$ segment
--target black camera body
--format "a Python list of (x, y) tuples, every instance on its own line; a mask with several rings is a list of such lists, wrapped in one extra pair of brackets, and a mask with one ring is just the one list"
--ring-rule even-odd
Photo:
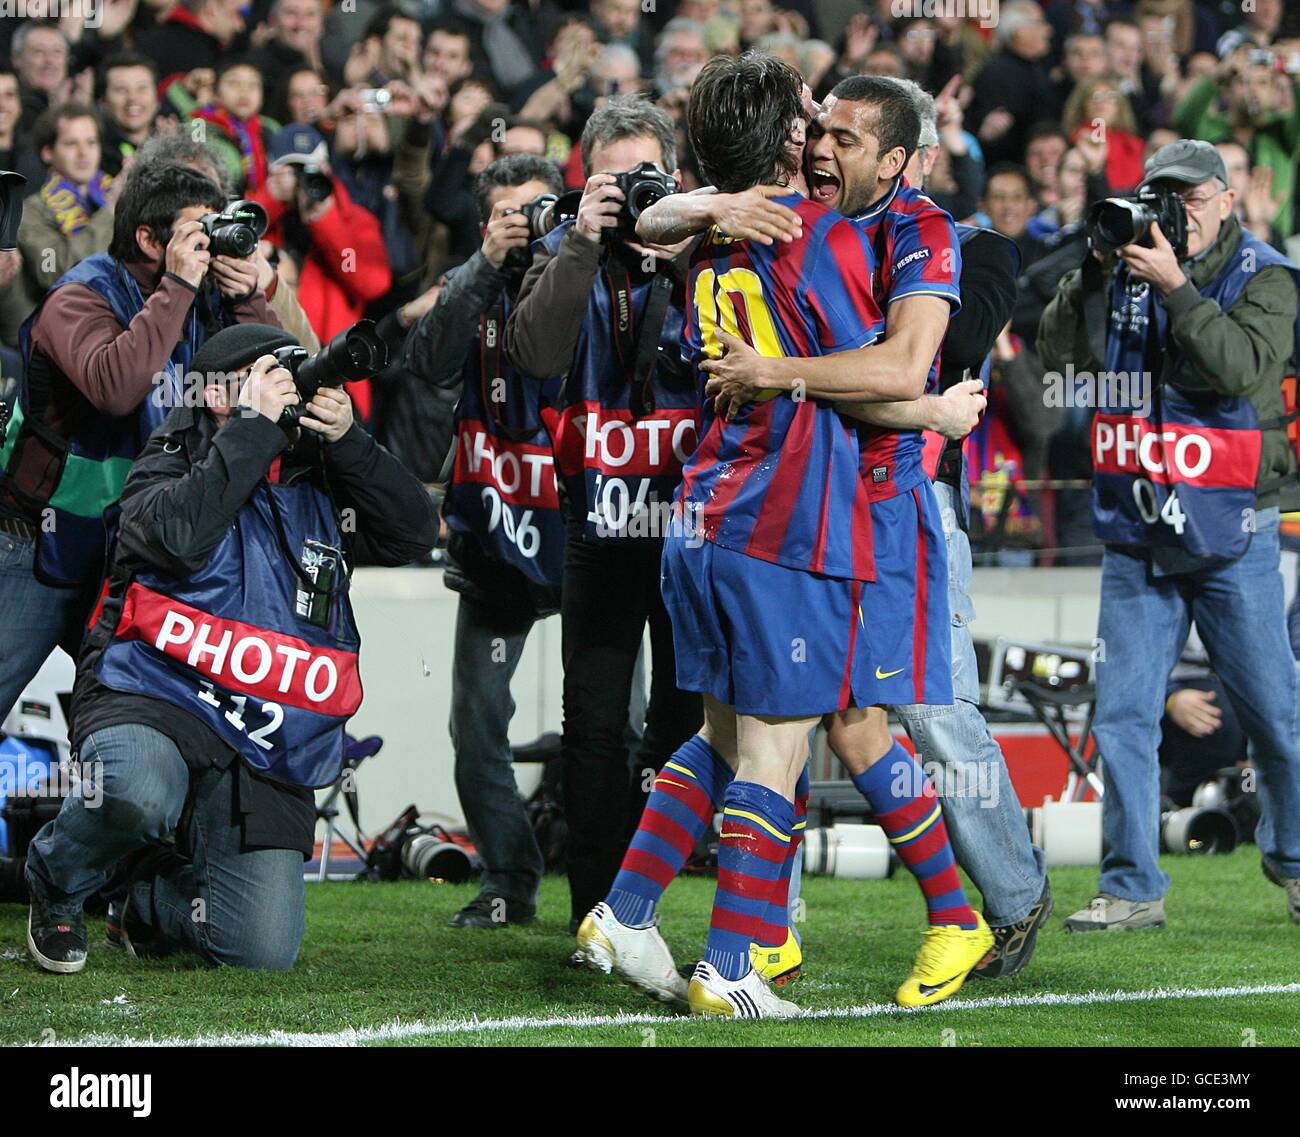
[(1148, 186), (1129, 197), (1108, 198), (1094, 204), (1087, 214), (1086, 230), (1091, 248), (1103, 253), (1110, 253), (1126, 245), (1136, 243), (1145, 247), (1153, 247), (1154, 243), (1150, 230), (1153, 224), (1158, 224), (1166, 236), (1180, 262), (1187, 257), (1187, 220), (1186, 207), (1177, 192), (1166, 187)]
[(313, 357), (301, 346), (282, 347), (272, 352), (278, 365), (289, 370), (293, 376), (300, 404), (284, 407), (279, 424), (286, 429), (296, 426), (303, 409), (321, 387), (338, 387), (347, 382), (368, 378), (384, 368), (388, 362), (388, 346), (378, 334), (375, 321), (362, 320), (338, 334)]
[(615, 235), (627, 239), (635, 236), (636, 224), (642, 213), (664, 197), (678, 193), (679, 188), (674, 178), (650, 162), (643, 162), (628, 171), (614, 175), (616, 186), (624, 193), (624, 200), (615, 231)]
[(248, 257), (256, 251), (259, 239), (265, 233), (268, 223), (268, 217), (264, 207), (250, 200), (237, 200), (229, 203), (222, 212), (207, 214), (199, 219), (204, 232), (209, 237), (209, 251), (214, 255), (223, 255), (238, 258)]
[(333, 183), (331, 177), (321, 166), (314, 164), (295, 164), (294, 169), (298, 185), (308, 200), (317, 203), (324, 201), (333, 194)]
[[(540, 194), (521, 205), (518, 212), (523, 214), (528, 223), (530, 244), (544, 237), (560, 223), (575, 216), (583, 191), (575, 190), (559, 196), (548, 193)], [(532, 264), (532, 256), (528, 247), (510, 249), (502, 268), (508, 272), (522, 274)]]

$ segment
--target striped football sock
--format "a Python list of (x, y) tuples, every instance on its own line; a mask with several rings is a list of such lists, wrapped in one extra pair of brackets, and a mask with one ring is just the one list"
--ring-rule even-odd
[(955, 925), (972, 929), (978, 924), (959, 879), (941, 808), (931, 780), (914, 758), (895, 741), (890, 751), (868, 770), (851, 779), (870, 804), (875, 814), (874, 821), (882, 827), (895, 852), (916, 878), (924, 895), (930, 925)]
[(756, 942), (767, 947), (783, 947), (786, 941), (791, 924), (789, 909), (790, 901), (789, 891), (793, 866), (805, 833), (810, 781), (806, 763), (795, 787), (792, 836), (788, 854), (774, 887), (773, 893), (756, 936)]
[(789, 849), (794, 818), (792, 803), (776, 792), (758, 784), (736, 780), (727, 788), (724, 798), (723, 821), (719, 845), (717, 887), (704, 959), (727, 980), (739, 980), (750, 970), (749, 946), (757, 933)]
[(733, 773), (718, 753), (699, 734), (687, 740), (670, 758), (656, 778), (639, 823), (606, 900), (619, 922), (632, 927), (646, 927), (653, 921), (657, 904), (668, 884), (678, 874), (720, 805)]

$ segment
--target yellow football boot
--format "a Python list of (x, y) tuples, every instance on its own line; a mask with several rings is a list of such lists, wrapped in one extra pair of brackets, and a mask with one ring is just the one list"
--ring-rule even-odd
[(787, 985), (799, 977), (803, 958), (800, 944), (792, 932), (788, 930), (786, 942), (781, 947), (769, 947), (754, 943), (750, 943), (750, 953), (751, 965), (762, 977), (778, 987)]
[(950, 997), (959, 991), (969, 973), (993, 947), (994, 937), (982, 916), (976, 913), (978, 925), (973, 929), (964, 929), (956, 925), (934, 926), (927, 929), (924, 940), (911, 973), (896, 993), (895, 999), (900, 1006), (912, 1008), (932, 1005)]

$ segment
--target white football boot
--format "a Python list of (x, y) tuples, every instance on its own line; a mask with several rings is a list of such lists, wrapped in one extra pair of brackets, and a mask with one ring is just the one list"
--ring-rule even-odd
[(578, 930), (576, 959), (606, 974), (614, 973), (619, 979), (663, 1002), (685, 1005), (687, 1001), (687, 983), (678, 972), (670, 950), (656, 927), (632, 928), (619, 922), (608, 905), (602, 902), (596, 905), (583, 920)]
[(803, 1013), (798, 1006), (777, 996), (757, 971), (752, 969), (738, 981), (725, 980), (708, 962), (700, 961), (696, 966), (688, 990), (688, 1002), (692, 1014), (747, 1018), (796, 1018)]

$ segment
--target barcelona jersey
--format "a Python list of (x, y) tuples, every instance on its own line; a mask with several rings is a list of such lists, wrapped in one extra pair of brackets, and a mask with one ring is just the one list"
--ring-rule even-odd
[[(711, 403), (704, 406), (699, 445), (685, 467), (677, 500), (691, 527), (720, 546), (793, 569), (852, 580), (873, 580), (870, 502), (862, 474), (858, 427), (840, 416), (832, 405), (801, 397), (797, 391), (771, 394), (746, 404), (730, 424), (713, 414)], [(769, 245), (731, 240), (712, 230), (695, 253), (688, 280), (683, 355), (696, 370), (701, 389), (707, 377), (698, 364), (723, 354), (718, 329), (745, 340), (762, 356), (807, 358), (871, 345), (883, 331), (883, 317), (871, 293), (871, 247), (864, 231), (825, 207), (793, 194), (777, 200), (795, 210), (804, 222), (801, 239)]]
[[(960, 245), (952, 218), (921, 191), (909, 186), (901, 176), (888, 194), (851, 221), (862, 233), (873, 251), (873, 293), (883, 308), (909, 296), (937, 296), (949, 302), (951, 318), (960, 308), (959, 280), (961, 272)], [(915, 431), (894, 431), (865, 424), (862, 428), (862, 475), (872, 487), (874, 497), (886, 497), (909, 490), (926, 477), (922, 464), (922, 435)], [(940, 359), (936, 354), (927, 379), (926, 393), (937, 392)]]

